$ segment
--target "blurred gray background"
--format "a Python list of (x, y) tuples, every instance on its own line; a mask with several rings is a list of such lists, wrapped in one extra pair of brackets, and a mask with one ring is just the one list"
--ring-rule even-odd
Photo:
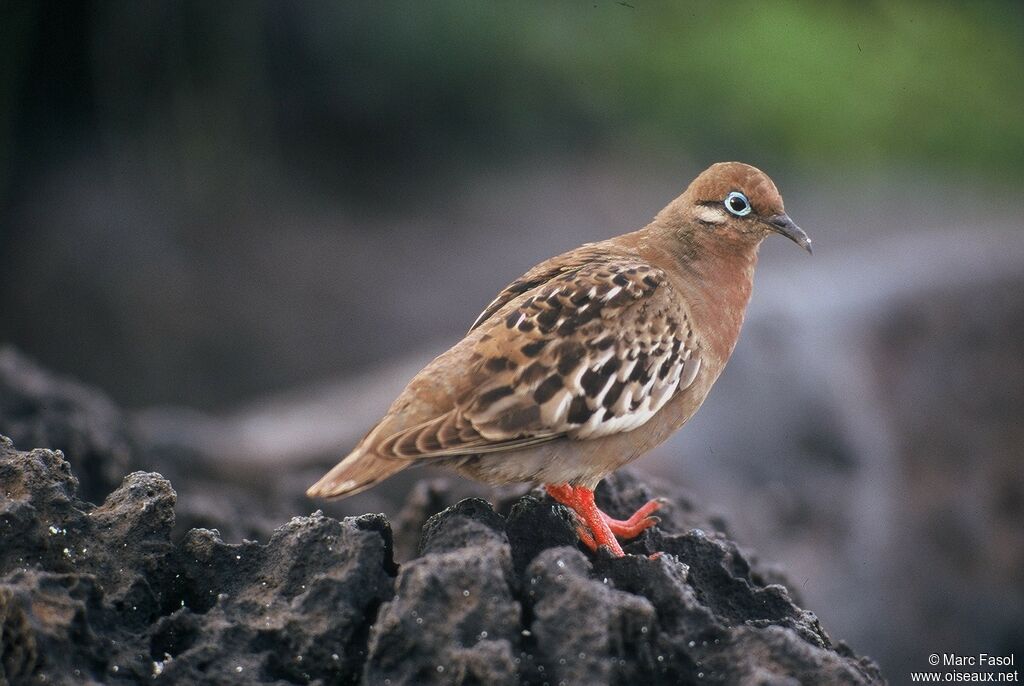
[[(713, 161), (738, 159), (764, 168), (782, 190), (790, 214), (815, 240), (813, 259), (781, 240), (766, 243), (744, 334), (731, 364), (697, 419), (638, 466), (683, 485), (732, 524), (736, 538), (788, 572), (798, 594), (837, 637), (877, 659), (895, 684), (933, 652), (1024, 654), (1024, 181), (1024, 7), (1018, 2), (929, 3), (657, 3), (598, 1), (574, 3), (105, 2), (0, 2), (0, 343), (13, 344), (47, 367), (100, 387), (129, 410), (147, 439), (215, 457), (223, 479), (286, 492), (293, 510), (307, 481), (355, 442), (419, 366), (459, 338), (496, 291), (542, 258), (641, 226)], [(340, 513), (376, 508), (396, 516), (411, 482), (407, 479), (334, 507)], [(175, 479), (180, 498), (189, 498), (189, 483)]]

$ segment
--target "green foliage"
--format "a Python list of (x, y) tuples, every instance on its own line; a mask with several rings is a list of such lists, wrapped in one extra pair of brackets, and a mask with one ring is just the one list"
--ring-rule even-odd
[[(776, 2), (653, 3), (642, 0), (571, 3), (536, 2), (511, 4), (453, 1), (396, 5), (366, 4), (357, 14), (322, 24), (322, 48), (328, 55), (353, 40), (378, 87), (362, 91), (367, 110), (386, 110), (393, 101), (410, 103), (421, 125), (449, 131), (454, 140), (475, 127), (523, 143), (632, 139), (698, 153), (755, 153), (799, 163), (911, 164), (946, 167), (954, 172), (1024, 175), (1024, 17), (1017, 2), (906, 2), (902, 3)], [(330, 35), (345, 24), (349, 35)]]
[(256, 165), (286, 162), (289, 177), (336, 188), (338, 182), (393, 178), (399, 168), (417, 177), (426, 169), (508, 159), (518, 153), (626, 147), (700, 160), (734, 158), (820, 169), (837, 162), (869, 169), (907, 167), (1014, 181), (1024, 177), (1024, 8), (1020, 0), (867, 2), (792, 0), (709, 2), (622, 0), (499, 2), (476, 0), (381, 2), (214, 3), (183, 0), (155, 6), (117, 3), (75, 4), (78, 14), (66, 19), (64, 9), (33, 3), (0, 25), (0, 104), (0, 159), (0, 197), (5, 170), (15, 179), (27, 168), (66, 153), (69, 132), (110, 142), (128, 139), (131, 151), (148, 151), (154, 175), (178, 169), (187, 186), (168, 195), (207, 195), (216, 203)]

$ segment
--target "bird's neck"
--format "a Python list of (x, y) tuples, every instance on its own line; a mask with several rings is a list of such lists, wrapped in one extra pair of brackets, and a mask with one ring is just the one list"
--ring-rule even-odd
[(706, 347), (723, 367), (735, 347), (750, 298), (755, 268), (757, 263), (759, 243), (726, 243), (714, 236), (711, 229), (665, 226), (656, 224), (641, 230), (649, 234), (648, 240), (642, 241), (650, 248), (657, 246), (650, 259), (676, 267), (668, 273), (678, 273), (682, 277), (673, 280), (673, 286), (680, 291), (690, 306), (694, 320), (703, 324)]

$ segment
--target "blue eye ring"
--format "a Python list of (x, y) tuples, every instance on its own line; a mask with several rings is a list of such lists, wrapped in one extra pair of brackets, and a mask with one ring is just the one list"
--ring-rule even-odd
[(752, 210), (751, 204), (745, 195), (738, 191), (733, 191), (728, 194), (723, 202), (726, 209), (732, 214), (738, 217), (743, 217), (749, 215)]

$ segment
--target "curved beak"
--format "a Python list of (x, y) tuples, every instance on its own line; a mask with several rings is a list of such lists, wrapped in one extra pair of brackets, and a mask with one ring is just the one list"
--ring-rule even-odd
[(806, 250), (810, 254), (812, 254), (811, 244), (811, 240), (803, 230), (793, 222), (791, 218), (786, 214), (782, 213), (769, 218), (766, 223), (770, 230), (788, 238), (796, 243)]

